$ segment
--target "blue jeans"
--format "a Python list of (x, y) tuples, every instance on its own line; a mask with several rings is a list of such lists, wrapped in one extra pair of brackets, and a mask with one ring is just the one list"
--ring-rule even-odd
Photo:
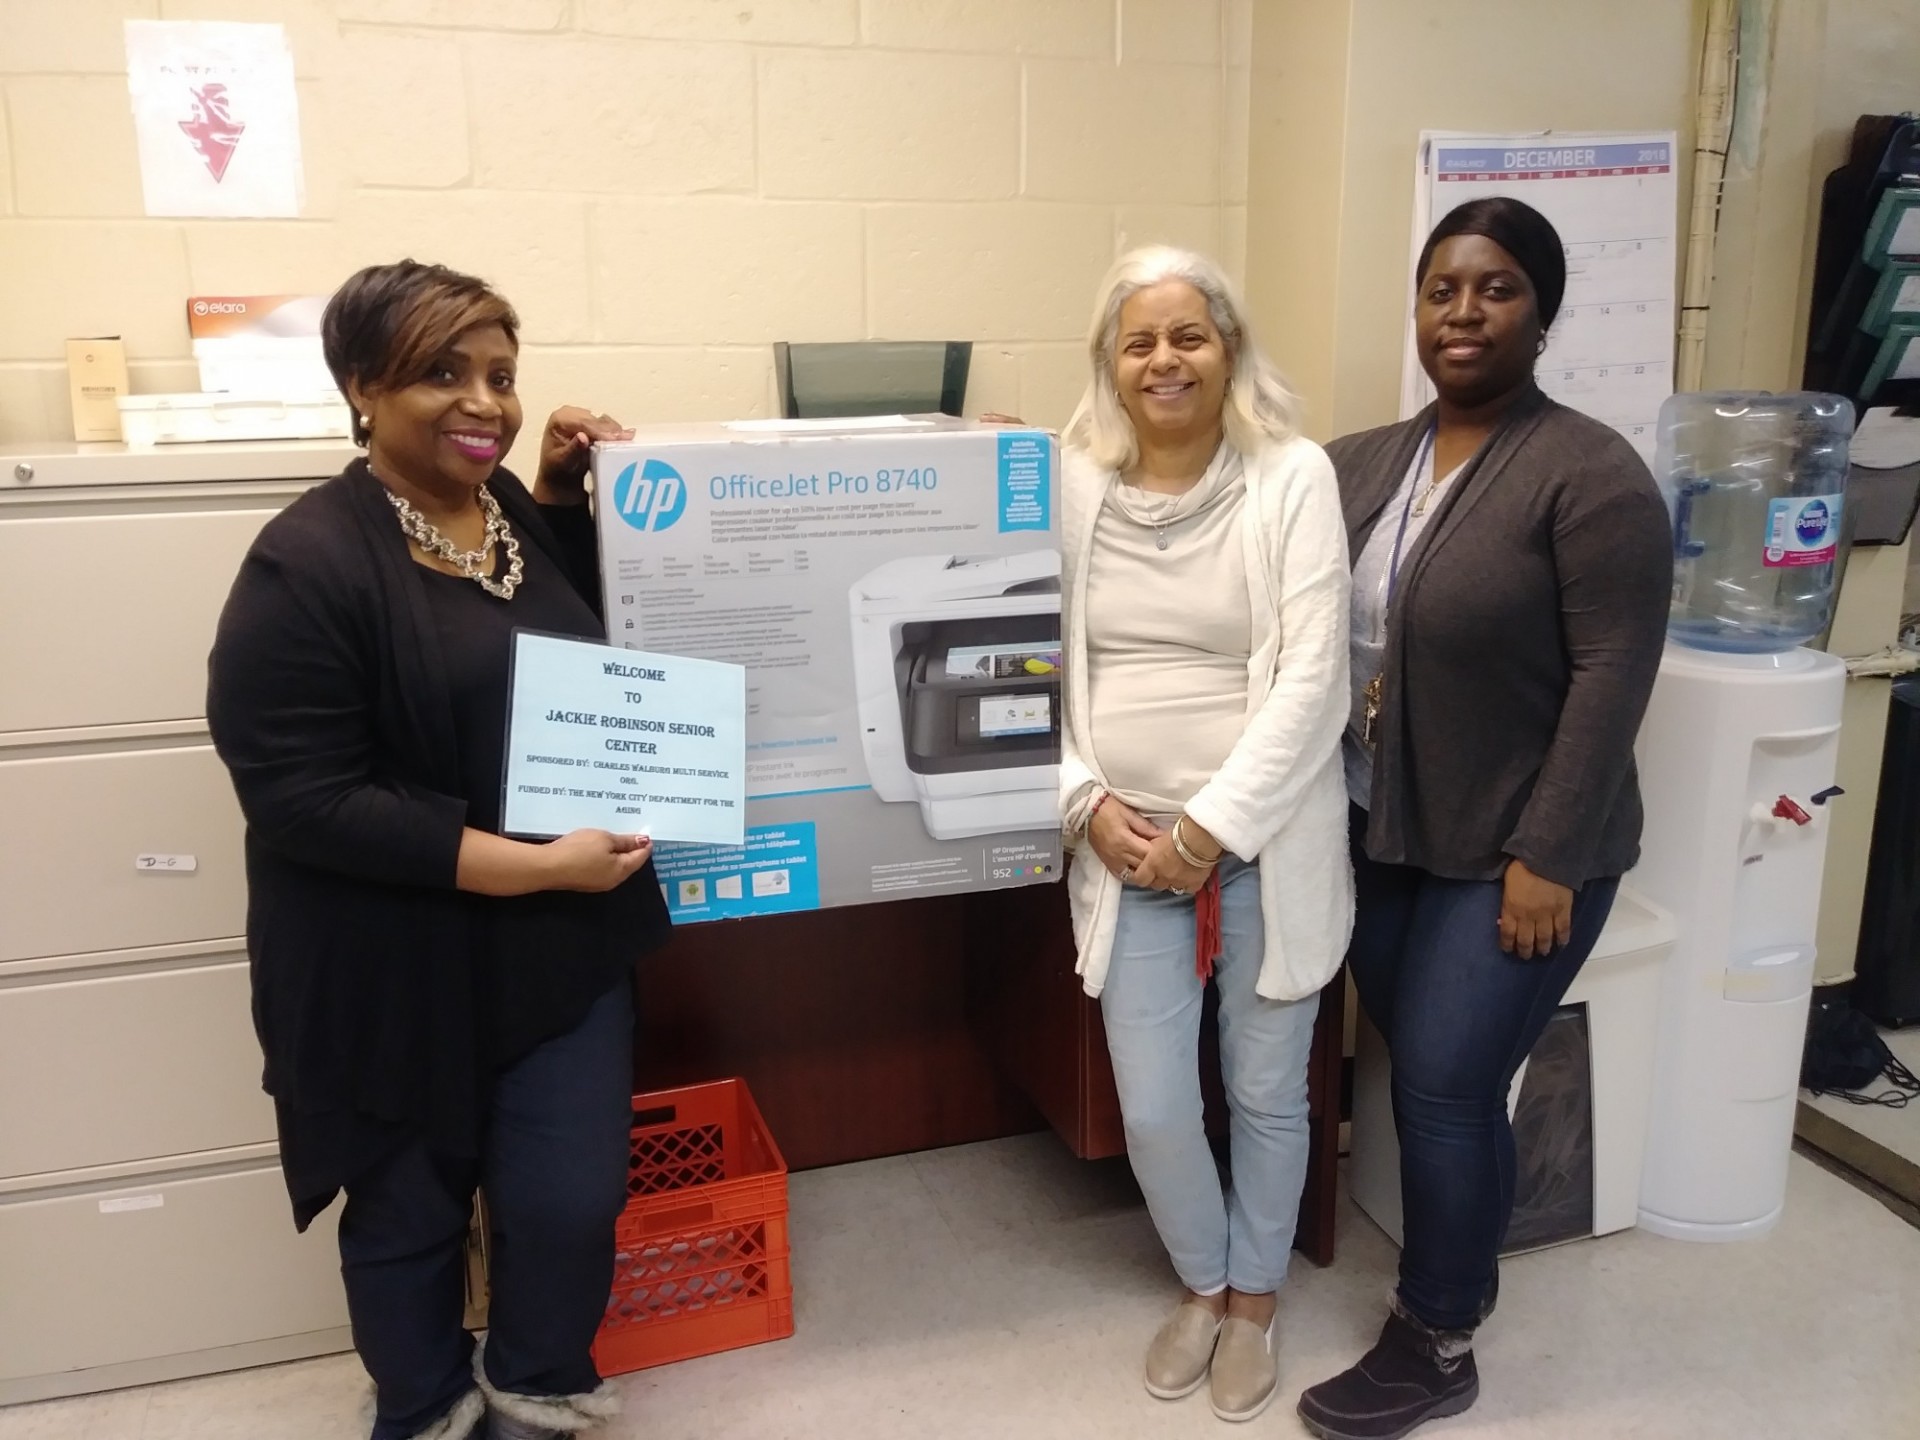
[(1119, 1095), (1130, 1160), (1160, 1237), (1183, 1284), (1203, 1296), (1230, 1287), (1248, 1295), (1274, 1292), (1285, 1279), (1308, 1157), (1308, 1065), (1319, 995), (1292, 1002), (1263, 999), (1255, 991), (1264, 951), (1258, 868), (1230, 857), (1221, 864), (1222, 952), (1215, 966), (1221, 1063), (1231, 1122), (1231, 1194), (1225, 1193), (1204, 1129), (1198, 1050), (1205, 984), (1196, 976), (1194, 899), (1148, 889), (1124, 886), (1101, 1007)]
[(1400, 1301), (1416, 1318), (1437, 1329), (1472, 1329), (1481, 1316), (1513, 1206), (1517, 1159), (1507, 1103), (1511, 1082), (1599, 938), (1618, 886), (1618, 879), (1592, 880), (1574, 895), (1571, 941), (1544, 958), (1524, 960), (1500, 950), (1497, 931), (1503, 882), (1446, 880), (1414, 867), (1377, 863), (1364, 855), (1365, 810), (1351, 810), (1358, 915), (1348, 960), (1361, 1003), (1386, 1042), (1392, 1066), (1391, 1096), (1400, 1149), (1404, 1232), (1399, 1281)]
[(541, 1045), (496, 1077), (480, 1158), (451, 1160), (415, 1142), (349, 1186), (338, 1242), (355, 1346), (377, 1389), (373, 1440), (407, 1440), (447, 1413), (474, 1385), (471, 1337), (462, 1329), (465, 1242), (476, 1184), (485, 1192), (491, 1229), (489, 1331), (485, 1362), (489, 1382), (502, 1392), (549, 1396), (588, 1393), (600, 1383), (589, 1350), (611, 1294), (615, 1222), (625, 1203), (631, 1119), (633, 1005), (631, 987), (622, 982), (600, 999), (576, 1029)]

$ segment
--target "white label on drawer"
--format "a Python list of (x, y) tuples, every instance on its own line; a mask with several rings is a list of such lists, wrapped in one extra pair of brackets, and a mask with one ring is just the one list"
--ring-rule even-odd
[(143, 872), (190, 873), (197, 871), (197, 857), (191, 854), (150, 854), (138, 854), (135, 861), (136, 869)]
[(107, 1214), (164, 1208), (164, 1194), (158, 1193), (116, 1197), (99, 1201), (98, 1206), (100, 1213)]

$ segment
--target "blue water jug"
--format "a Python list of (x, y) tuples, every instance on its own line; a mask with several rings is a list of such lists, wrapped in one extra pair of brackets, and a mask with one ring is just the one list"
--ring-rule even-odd
[(1824, 393), (1714, 392), (1672, 395), (1660, 409), (1656, 473), (1673, 519), (1675, 578), (1668, 630), (1671, 639), (1698, 649), (1761, 654), (1789, 650), (1823, 633), (1831, 618), (1854, 418), (1852, 406), (1845, 398)]

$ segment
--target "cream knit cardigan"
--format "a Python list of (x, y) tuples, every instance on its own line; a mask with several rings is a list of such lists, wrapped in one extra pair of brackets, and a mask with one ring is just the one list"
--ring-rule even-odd
[[(1256, 992), (1269, 999), (1294, 1000), (1316, 993), (1338, 970), (1352, 929), (1353, 889), (1346, 834), (1347, 800), (1339, 745), (1349, 716), (1348, 643), (1350, 580), (1343, 518), (1333, 469), (1318, 445), (1299, 438), (1269, 443), (1243, 460), (1247, 490), (1241, 531), (1253, 621), (1245, 729), (1224, 762), (1186, 807), (1186, 813), (1230, 852), (1259, 866), (1265, 946)], [(1090, 713), (1085, 612), (1089, 552), (1096, 520), (1115, 475), (1070, 449), (1061, 466), (1065, 709), (1062, 731), (1061, 797), (1063, 826), (1070, 837), (1080, 836), (1105, 785), (1088, 731)], [(1067, 879), (1083, 988), (1096, 997), (1105, 984), (1122, 884), (1083, 842), (1074, 856)]]

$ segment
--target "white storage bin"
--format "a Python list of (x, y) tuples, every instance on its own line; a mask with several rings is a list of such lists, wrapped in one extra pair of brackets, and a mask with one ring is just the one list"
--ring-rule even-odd
[[(242, 821), (231, 784), (210, 743), (204, 741), (135, 750), (35, 757), (31, 750), (11, 752), (22, 758), (0, 758), (0, 838), (0, 961), (228, 939), (244, 934), (246, 897)], [(141, 858), (158, 857), (143, 869)]]
[[(1592, 1166), (1591, 1234), (1601, 1236), (1636, 1224), (1648, 1125), (1663, 970), (1674, 945), (1674, 921), (1666, 912), (1623, 886), (1593, 952), (1568, 991), (1563, 1006), (1584, 1006), (1587, 1042), (1584, 1079), (1590, 1096), (1591, 1152), (1581, 1158)], [(1398, 1143), (1392, 1115), (1391, 1070), (1385, 1042), (1362, 1012), (1357, 1027), (1349, 1176), (1351, 1198), (1398, 1244), (1403, 1222)], [(1517, 1105), (1526, 1083), (1528, 1066), (1524, 1063), (1509, 1092), (1509, 1112)], [(1525, 1175), (1529, 1157), (1522, 1153), (1520, 1169)]]
[(251, 1023), (248, 965), (245, 953), (236, 950), (169, 968), (24, 977), (13, 984), (0, 968), (0, 1178), (36, 1175), (274, 1141), (273, 1104), (260, 1088), (262, 1057)]
[(337, 390), (284, 397), (249, 396), (220, 393), (191, 393), (123, 396), (118, 399), (123, 438), (130, 447), (148, 447), (158, 444), (221, 441), (342, 438), (350, 435), (350, 413)]
[(206, 667), (217, 620), (238, 567), (259, 530), (291, 497), (262, 497), (239, 508), (142, 514), (116, 513), (52, 515), (0, 512), (0, 615), (11, 617), (0, 632), (0, 733), (191, 719), (205, 715)]

